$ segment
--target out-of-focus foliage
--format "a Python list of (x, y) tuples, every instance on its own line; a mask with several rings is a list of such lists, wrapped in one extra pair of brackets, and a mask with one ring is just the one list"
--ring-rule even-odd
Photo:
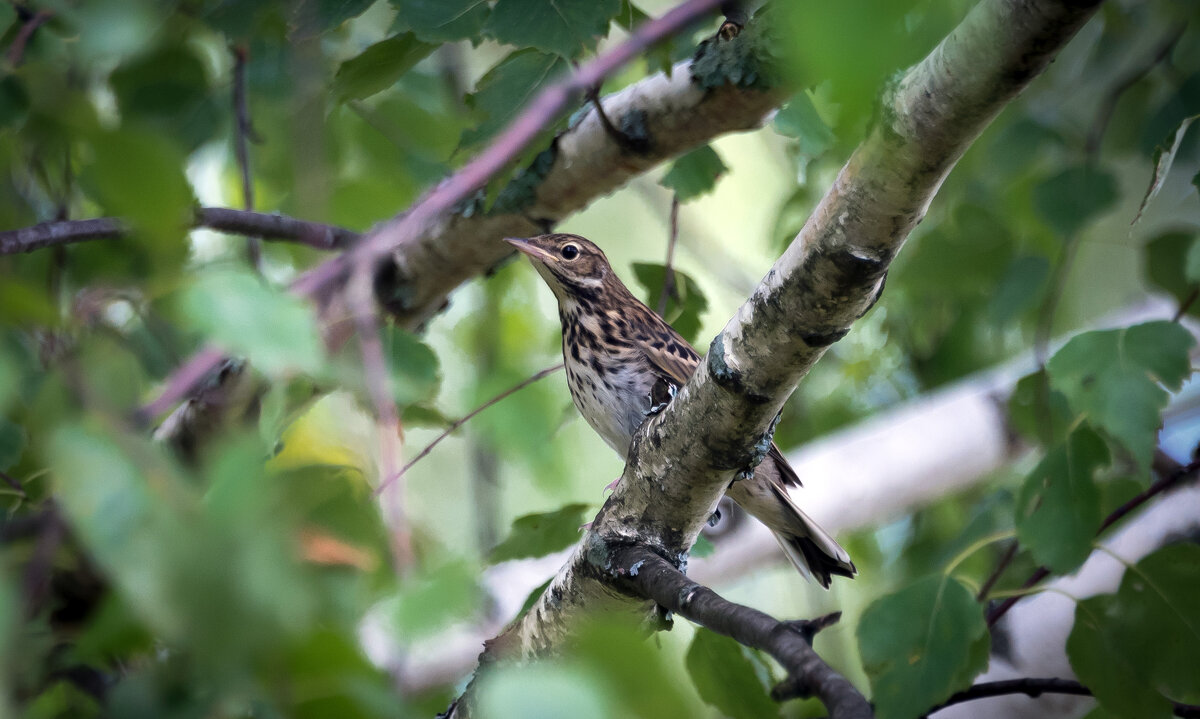
[[(235, 57), (244, 53), (251, 173), (257, 208), (364, 231), (402, 209), (492, 139), (542, 87), (670, 5), (664, 0), (303, 0), (291, 3), (221, 0), (25, 0), (0, 6), (0, 231), (61, 219), (121, 216), (129, 236), (0, 257), (0, 711), (3, 716), (426, 717), (446, 708), (462, 677), (406, 685), (405, 665), (467, 626), (504, 623), (545, 569), (510, 601), (489, 595), (493, 572), (570, 547), (621, 464), (576, 416), (560, 376), (551, 376), (482, 411), (405, 476), (416, 563), (404, 577), (394, 572), (390, 506), (372, 494), (382, 468), (381, 442), (397, 442), (403, 462), (470, 410), (558, 360), (558, 321), (548, 292), (524, 263), (511, 263), (459, 294), (421, 337), (386, 326), (381, 333), (389, 385), (402, 414), (403, 436), (379, 437), (357, 342), (328, 351), (316, 310), (291, 298), (285, 284), (323, 256), (302, 244), (267, 243), (261, 277), (245, 266), (243, 239), (189, 229), (197, 205), (242, 206), (241, 174), (233, 152)], [(994, 122), (955, 169), (889, 274), (881, 302), (817, 365), (785, 407), (775, 440), (786, 450), (1031, 350), (1043, 365), (1020, 381), (1007, 406), (1015, 435), (1033, 450), (983, 486), (846, 539), (861, 573), (826, 597), (848, 615), (817, 647), (872, 693), (882, 717), (912, 717), (969, 683), (984, 666), (989, 642), (975, 592), (1014, 533), (1022, 548), (995, 590), (1013, 590), (1036, 565), (1070, 572), (1087, 557), (1103, 517), (1147, 485), (1164, 408), (1191, 373), (1192, 336), (1164, 311), (1156, 322), (1082, 331), (1153, 292), (1190, 316), (1200, 315), (1200, 131), (1200, 9), (1187, 0), (1108, 2), (1048, 72)], [(684, 203), (665, 318), (702, 348), (799, 229), (878, 114), (877, 92), (932, 48), (975, 3), (971, 0), (842, 3), (771, 3), (781, 76), (802, 81), (766, 130), (694, 149), (565, 226), (587, 227), (651, 308), (663, 297), (669, 195)], [(654, 643), (610, 625), (595, 624), (558, 661), (492, 673), (480, 683), (479, 716), (814, 716), (812, 704), (774, 705), (766, 696), (779, 668), (708, 630), (678, 630)], [(1073, 667), (1110, 715), (1146, 716), (1171, 700), (1197, 702), (1194, 599), (1200, 564), (1191, 545), (1164, 548), (1129, 569), (1118, 592), (1080, 601), (1069, 647)], [(132, 410), (156, 397), (169, 373), (207, 344), (249, 359), (251, 396), (189, 463), (154, 440)], [(516, 207), (540, 179), (543, 141), (462, 212)], [(657, 48), (606, 83), (611, 91), (689, 56), (716, 20)], [(788, 618), (819, 613), (790, 583), (784, 591), (748, 591), (757, 607)], [(703, 82), (767, 83), (735, 67)], [(697, 545), (692, 557), (722, 551), (720, 536)]]

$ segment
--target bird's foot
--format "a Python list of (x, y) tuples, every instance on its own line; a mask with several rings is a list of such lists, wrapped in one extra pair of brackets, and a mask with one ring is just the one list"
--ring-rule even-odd
[(620, 476), (608, 484), (603, 488), (602, 492), (613, 491), (618, 485), (621, 481), (622, 477)]
[(676, 396), (678, 390), (675, 384), (659, 383), (651, 390), (650, 397), (651, 406), (645, 412), (645, 416), (653, 416), (663, 411)]
[(720, 511), (718, 507), (709, 517), (707, 523), (709, 527), (716, 527), (720, 521), (722, 516)]

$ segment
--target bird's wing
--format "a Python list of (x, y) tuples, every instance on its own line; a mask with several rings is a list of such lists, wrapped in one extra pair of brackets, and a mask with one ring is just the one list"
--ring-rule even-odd
[(770, 449), (764, 461), (774, 461), (778, 474), (780, 482), (784, 487), (799, 487), (803, 486), (798, 476), (794, 470), (784, 457), (777, 445), (772, 442)]

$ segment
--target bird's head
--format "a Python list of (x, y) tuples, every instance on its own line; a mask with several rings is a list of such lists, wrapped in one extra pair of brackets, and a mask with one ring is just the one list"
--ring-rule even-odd
[(535, 267), (560, 300), (598, 294), (612, 273), (610, 265), (604, 253), (592, 242), (578, 235), (557, 233), (525, 238), (505, 238), (507, 242), (529, 257)]

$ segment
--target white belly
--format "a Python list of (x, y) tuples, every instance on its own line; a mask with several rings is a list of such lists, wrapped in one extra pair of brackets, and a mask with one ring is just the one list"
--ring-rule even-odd
[(631, 371), (619, 364), (606, 366), (604, 371), (598, 374), (590, 365), (590, 354), (584, 349), (578, 361), (566, 352), (568, 380), (575, 406), (593, 428), (618, 455), (625, 459), (633, 434), (645, 419), (649, 404), (649, 376)]

